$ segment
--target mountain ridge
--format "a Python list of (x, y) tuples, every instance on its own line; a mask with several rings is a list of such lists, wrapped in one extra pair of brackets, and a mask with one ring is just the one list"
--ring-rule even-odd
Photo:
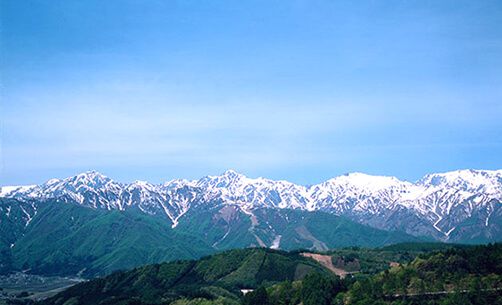
[(400, 182), (414, 184), (421, 184), (428, 179), (435, 176), (453, 177), (455, 175), (461, 175), (466, 177), (465, 173), (484, 173), (489, 174), (502, 175), (502, 169), (493, 170), (485, 169), (471, 169), (467, 168), (463, 169), (426, 174), (414, 182), (396, 177), (391, 175), (374, 175), (356, 171), (354, 172), (349, 172), (336, 176), (315, 184), (301, 184), (282, 179), (275, 180), (261, 176), (255, 178), (251, 178), (233, 169), (229, 169), (223, 172), (219, 175), (207, 175), (197, 179), (176, 178), (168, 180), (164, 182), (156, 183), (152, 183), (145, 180), (135, 180), (132, 182), (119, 182), (115, 181), (99, 171), (91, 169), (65, 178), (51, 178), (40, 184), (0, 185), (0, 196), (3, 196), (19, 187), (24, 189), (31, 188), (44, 184), (52, 184), (72, 178), (77, 178), (86, 176), (95, 179), (108, 179), (122, 185), (141, 184), (146, 184), (158, 186), (163, 185), (169, 185), (176, 182), (181, 183), (191, 183), (193, 184), (203, 179), (212, 179), (225, 176), (236, 177), (244, 177), (250, 180), (265, 180), (277, 182), (284, 182), (293, 184), (307, 188), (321, 184), (344, 177), (357, 176), (361, 177), (363, 176), (375, 178), (382, 178), (392, 180), (396, 180)]
[(385, 230), (401, 230), (417, 236), (428, 235), (443, 241), (458, 241), (465, 237), (492, 240), (500, 232), (502, 213), (500, 206), (502, 199), (502, 170), (479, 170), (467, 169), (448, 172), (428, 174), (414, 183), (403, 181), (391, 176), (374, 176), (361, 173), (351, 173), (332, 178), (315, 185), (303, 186), (288, 181), (263, 178), (250, 178), (230, 169), (218, 176), (206, 176), (197, 180), (175, 179), (159, 184), (153, 184), (143, 181), (124, 183), (117, 182), (94, 170), (63, 179), (51, 179), (45, 183), (38, 185), (0, 188), (0, 197), (14, 198), (22, 200), (33, 199), (39, 200), (58, 199), (73, 201), (85, 206), (110, 210), (138, 209), (144, 213), (169, 219), (174, 229), (181, 218), (191, 209), (197, 206), (220, 205), (236, 205), (243, 211), (249, 213), (258, 208), (286, 209), (296, 209), (308, 211), (321, 211), (344, 216), (361, 223)]

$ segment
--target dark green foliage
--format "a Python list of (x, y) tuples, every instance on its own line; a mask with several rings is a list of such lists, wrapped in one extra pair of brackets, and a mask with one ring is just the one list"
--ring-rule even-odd
[(457, 293), (453, 293), (445, 297), (441, 300), (439, 302), (440, 305), (472, 305), (472, 304), (469, 298), (466, 294)]
[(445, 251), (449, 249), (467, 249), (474, 246), (467, 245), (440, 243), (421, 242), (419, 243), (401, 243), (374, 249), (357, 247), (349, 247), (327, 251), (327, 254), (331, 255), (333, 263), (336, 267), (352, 272), (368, 274), (375, 274), (390, 269), (390, 263), (396, 263), (403, 264), (408, 263), (420, 255), (434, 252)]
[(260, 287), (254, 291), (247, 294), (245, 296), (242, 303), (244, 305), (270, 305), (269, 298), (266, 290), (264, 287)]
[(466, 248), (470, 246), (466, 245), (460, 244), (455, 244), (435, 242), (426, 242), (414, 243), (409, 242), (405, 243), (399, 243), (390, 245), (377, 249), (381, 251), (387, 251), (402, 252), (406, 251), (413, 252), (425, 252), (445, 250), (453, 248)]
[(302, 304), (306, 305), (311, 304), (327, 304), (340, 305), (344, 304), (343, 298), (343, 294), (352, 283), (352, 280), (348, 279), (343, 280), (331, 273), (310, 272), (303, 280), (294, 282), (286, 281), (272, 286), (267, 289), (269, 297), (269, 301), (271, 305), (289, 305)]
[(450, 248), (442, 252), (433, 252), (421, 255), (409, 264), (400, 267), (396, 267), (374, 276), (359, 280), (352, 285), (348, 293), (349, 304), (373, 304), (377, 301), (395, 304), (491, 304), (498, 298), (494, 296), (502, 287), (502, 271), (500, 262), (502, 258), (502, 244), (482, 246)]
[[(46, 301), (49, 305), (88, 304), (131, 304), (220, 305), (251, 304), (284, 305), (308, 305), (393, 304), (397, 305), (488, 304), (501, 304), (502, 279), (501, 274), (502, 244), (484, 246), (448, 248), (442, 251), (422, 252), (411, 262), (373, 275), (362, 274), (342, 280), (311, 260), (300, 256), (298, 252), (288, 252), (265, 249), (253, 249), (233, 250), (194, 261), (182, 261), (146, 266), (127, 272), (117, 272), (107, 277), (76, 285)], [(347, 259), (361, 259), (367, 250), (353, 248)], [(242, 297), (239, 291), (243, 288), (256, 290)], [(302, 274), (297, 270), (310, 270)]]
[(311, 273), (305, 277), (302, 283), (301, 295), (304, 305), (330, 305), (333, 298), (340, 292), (344, 290), (342, 283), (338, 277), (329, 276), (331, 277), (322, 275), (318, 273)]
[[(392, 304), (397, 305), (426, 305), (463, 304), (467, 305), (486, 304), (502, 304), (502, 271), (499, 266), (502, 259), (502, 244), (470, 247), (463, 246), (443, 247), (443, 251), (436, 251), (439, 246), (421, 245), (405, 245), (404, 249), (414, 252), (416, 258), (410, 263), (384, 271), (374, 275), (364, 274), (359, 274), (353, 279), (348, 278), (342, 281), (329, 276), (312, 273), (305, 277), (302, 281), (291, 283), (286, 282), (272, 286), (267, 289), (271, 305), (313, 304), (356, 305)], [(351, 255), (347, 255), (347, 259), (361, 259), (368, 256), (367, 250), (353, 248), (344, 250), (351, 251)], [(403, 248), (399, 246), (394, 248), (398, 254)], [(426, 248), (432, 252), (422, 252)], [(393, 251), (386, 250), (381, 252), (389, 253)], [(378, 254), (379, 250), (371, 250)]]
[(289, 305), (298, 304), (301, 300), (301, 287), (299, 282), (285, 281), (281, 283), (276, 285), (269, 288), (269, 302), (274, 305)]
[(268, 285), (287, 280), (291, 281), (303, 279), (297, 276), (296, 270), (301, 266), (322, 274), (329, 274), (327, 270), (311, 260), (294, 253), (259, 248), (253, 249), (231, 250), (223, 253), (203, 258), (197, 261), (180, 261), (146, 266), (126, 272), (116, 272), (104, 278), (94, 280), (74, 286), (46, 301), (46, 304), (64, 304), (70, 300), (76, 300), (78, 304), (118, 304), (123, 301), (133, 299), (146, 304), (155, 304), (166, 303), (185, 298), (189, 300), (198, 298), (209, 300), (215, 300), (220, 297), (237, 300), (240, 295), (240, 288), (249, 288), (253, 289), (265, 284)]

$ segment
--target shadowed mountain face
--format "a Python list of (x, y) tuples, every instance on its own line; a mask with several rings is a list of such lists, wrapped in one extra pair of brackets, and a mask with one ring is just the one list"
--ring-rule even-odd
[[(502, 218), (502, 171), (463, 170), (446, 173), (427, 175), (416, 183), (403, 182), (393, 177), (371, 176), (359, 173), (350, 174), (334, 178), (320, 184), (307, 187), (284, 181), (275, 181), (263, 178), (251, 179), (230, 170), (219, 176), (208, 176), (195, 181), (173, 180), (163, 184), (155, 185), (140, 181), (129, 184), (119, 183), (95, 171), (86, 172), (63, 180), (52, 179), (42, 185), (15, 187), (3, 187), (0, 191), (0, 197), (16, 198), (22, 201), (32, 200), (41, 201), (52, 199), (69, 202), (75, 202), (83, 206), (108, 210), (137, 210), (145, 214), (165, 219), (175, 228), (188, 211), (233, 206), (249, 216), (250, 221), (254, 216), (255, 210), (264, 208), (275, 209), (292, 209), (306, 211), (321, 211), (336, 215), (345, 216), (357, 222), (369, 225), (379, 229), (404, 231), (415, 236), (429, 236), (441, 241), (464, 242), (483, 242), (500, 240)], [(33, 217), (34, 209), (27, 209), (25, 218), (27, 222)]]

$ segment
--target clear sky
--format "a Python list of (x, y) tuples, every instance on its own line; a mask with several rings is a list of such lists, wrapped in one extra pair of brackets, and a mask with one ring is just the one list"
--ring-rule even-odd
[(231, 168), (252, 177), (262, 176), (305, 184), (312, 184), (344, 173), (356, 171), (391, 176), (413, 181), (428, 173), (468, 168), (485, 169), (502, 169), (502, 1), (425, 0), (373, 1), (272, 0), (258, 1), (205, 1), (1, 0), (1, 142), (0, 185), (39, 183), (53, 177), (65, 177), (93, 168), (119, 181), (128, 182), (138, 179), (159, 182), (179, 177), (192, 179)]

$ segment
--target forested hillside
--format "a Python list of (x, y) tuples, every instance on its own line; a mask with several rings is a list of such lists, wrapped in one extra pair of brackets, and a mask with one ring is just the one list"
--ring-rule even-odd
[[(118, 269), (128, 269), (141, 265), (177, 259), (191, 259), (214, 253), (213, 249), (197, 237), (173, 230), (163, 220), (132, 211), (107, 211), (91, 209), (77, 205), (53, 201), (45, 203), (25, 203), (12, 199), (0, 199), (0, 207), (12, 207), (9, 212), (17, 217), (0, 218), (0, 272), (27, 270), (31, 273), (43, 275), (73, 275), (80, 274), (86, 276), (106, 275)], [(18, 220), (27, 215), (23, 212), (33, 205), (37, 211), (27, 224), (20, 225)]]
[[(440, 252), (436, 251), (419, 255), (410, 264), (398, 265), (374, 275), (362, 274), (342, 281), (339, 279), (317, 274), (311, 274), (302, 281), (295, 283), (285, 282), (244, 296), (243, 304), (262, 304), (277, 305), (281, 304), (326, 305), (333, 304), (342, 305), (366, 305), (377, 304), (410, 305), (415, 304), (436, 305), (502, 304), (502, 244), (483, 246), (450, 248)], [(404, 249), (410, 249), (408, 244)]]
[(296, 253), (265, 249), (244, 249), (229, 251), (195, 261), (181, 261), (145, 266), (126, 272), (117, 272), (107, 277), (76, 285), (50, 299), (46, 300), (44, 304), (62, 305), (75, 304), (89, 305), (100, 304), (167, 304), (182, 299), (203, 299), (231, 304), (240, 304), (241, 289), (255, 289), (262, 285), (268, 286), (283, 281), (295, 281), (303, 279), (309, 273), (317, 273), (329, 275), (329, 271), (325, 269), (315, 262)]
[[(233, 250), (194, 261), (182, 261), (146, 266), (126, 272), (117, 272), (107, 277), (79, 284), (43, 302), (48, 305), (93, 304), (139, 304), (208, 305), (212, 304), (275, 305), (348, 305), (387, 304), (391, 305), (418, 304), (435, 305), (464, 304), (502, 304), (502, 244), (494, 244), (483, 246), (459, 246), (436, 244), (403, 244), (387, 249), (368, 249), (350, 248), (324, 254), (331, 255), (334, 264), (340, 264), (341, 257), (348, 261), (350, 257), (361, 264), (359, 271), (348, 275), (342, 279), (310, 258), (303, 257), (302, 252), (288, 252), (266, 249), (255, 249)], [(371, 267), (372, 261), (376, 262), (373, 268), (362, 268), (363, 262)], [(379, 253), (383, 255), (377, 259)]]

